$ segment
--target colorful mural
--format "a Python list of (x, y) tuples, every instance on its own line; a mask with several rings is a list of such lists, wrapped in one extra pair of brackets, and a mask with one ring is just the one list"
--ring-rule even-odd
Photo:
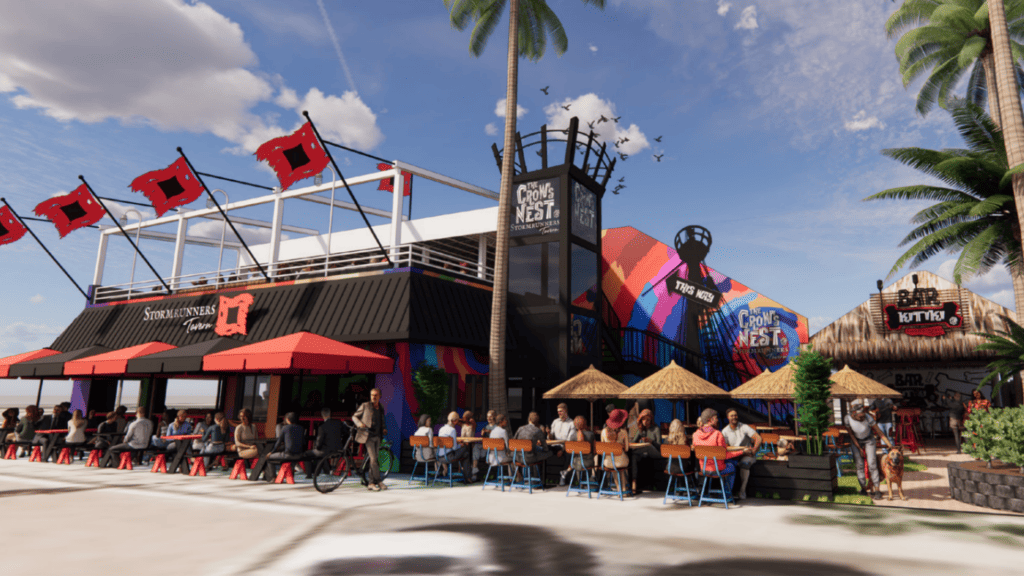
[[(673, 247), (663, 243), (631, 227), (603, 230), (602, 285), (606, 301), (622, 326), (650, 332), (682, 344), (685, 337), (685, 322), (688, 302), (683, 296), (669, 291), (663, 279), (677, 269), (684, 278), (687, 270)], [(716, 289), (723, 293), (722, 305), (723, 321), (716, 327), (720, 337), (726, 340), (728, 349), (720, 351), (723, 358), (731, 358), (739, 371), (752, 377), (766, 370), (777, 370), (797, 354), (800, 345), (808, 341), (807, 318), (711, 268), (701, 271), (713, 280)], [(785, 406), (776, 406), (772, 411), (781, 416)], [(728, 389), (735, 385), (715, 382)]]

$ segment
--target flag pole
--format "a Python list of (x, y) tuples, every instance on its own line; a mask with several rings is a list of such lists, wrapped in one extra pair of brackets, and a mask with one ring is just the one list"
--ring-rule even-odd
[(0, 197), (0, 201), (4, 204), (32, 236), (48, 255), (86, 299), (88, 302), (89, 296), (77, 283), (67, 271), (45, 246), (34, 232), (29, 228), (25, 222), (7, 202), (5, 198)]
[(139, 249), (135, 242), (131, 237), (124, 229), (117, 218), (109, 211), (105, 204), (86, 181), (83, 175), (79, 175), (78, 177), (88, 189), (90, 193), (97, 201), (107, 214), (114, 222), (123, 235), (130, 243), (136, 252), (141, 257), (163, 286), (167, 294), (171, 294), (172, 290), (167, 284), (159, 273), (155, 269), (146, 257)]
[(336, 162), (331, 154), (325, 145), (325, 141), (321, 137), (313, 122), (309, 116), (308, 111), (301, 112), (305, 116), (324, 151), (328, 156), (334, 168), (357, 208), (371, 234), (384, 255), (386, 260), (389, 265), (393, 265), (388, 253), (384, 248), (372, 227), (366, 215), (358, 202)]
[(186, 162), (193, 173), (208, 196), (232, 230), (260, 272), (269, 283), (270, 279), (266, 272), (257, 260), (251, 250), (227, 215), (203, 181), (201, 177), (183, 151), (181, 147), (175, 148)]

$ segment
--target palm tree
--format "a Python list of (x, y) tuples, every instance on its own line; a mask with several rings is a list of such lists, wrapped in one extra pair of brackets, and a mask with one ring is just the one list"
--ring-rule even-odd
[(1021, 243), (1017, 212), (1012, 193), (1012, 172), (1008, 170), (1002, 133), (980, 107), (962, 100), (953, 100), (951, 110), (956, 127), (967, 145), (966, 149), (931, 150), (920, 148), (902, 148), (882, 150), (883, 154), (942, 181), (945, 185), (915, 185), (889, 189), (870, 196), (864, 200), (894, 199), (907, 200), (928, 200), (936, 203), (918, 212), (912, 220), (917, 225), (899, 245), (913, 244), (896, 262), (889, 275), (893, 275), (909, 261), (912, 268), (940, 253), (960, 251), (953, 273), (959, 285), (963, 278), (983, 274), (996, 265), (1005, 265), (1013, 270), (1021, 260)]
[[(890, 40), (906, 31), (897, 43), (895, 50), (905, 88), (927, 72), (927, 77), (918, 94), (917, 110), (924, 117), (935, 103), (945, 108), (951, 92), (958, 84), (964, 72), (971, 69), (966, 91), (967, 100), (980, 105), (987, 97), (989, 112), (997, 126), (1001, 126), (998, 97), (994, 84), (994, 63), (988, 5), (985, 0), (906, 0), (885, 24), (886, 31)], [(1006, 19), (1010, 22), (1011, 49), (1017, 62), (1024, 54), (1024, 46), (1017, 40), (1024, 37), (1024, 2), (1014, 0)], [(1018, 64), (1015, 71), (1019, 75), (1024, 74)]]
[(1001, 316), (1007, 331), (998, 331), (994, 334), (984, 333), (974, 333), (989, 340), (977, 346), (977, 350), (988, 350), (996, 353), (996, 358), (986, 366), (991, 372), (978, 384), (979, 388), (991, 382), (992, 388), (992, 398), (996, 397), (1003, 383), (1008, 380), (1011, 376), (1015, 376), (1024, 370), (1024, 328), (1008, 317)]
[[(1000, 114), (1008, 166), (1014, 168), (1016, 172), (1012, 177), (1012, 187), (1019, 229), (1024, 229), (1024, 176), (1016, 168), (1024, 162), (1024, 117), (1019, 96), (1019, 88), (1014, 72), (1014, 57), (1007, 25), (1005, 6), (1003, 0), (988, 0), (994, 65), (995, 84), (998, 91)], [(1011, 272), (1014, 282), (1015, 309), (1018, 322), (1022, 322), (1024, 318), (1024, 273), (1021, 266), (1017, 266)]]
[[(543, 56), (549, 33), (554, 43), (556, 53), (561, 56), (568, 48), (567, 36), (560, 21), (544, 0), (444, 0), (444, 5), (449, 10), (452, 27), (462, 31), (471, 21), (475, 23), (470, 38), (470, 52), (477, 57), (481, 55), (507, 4), (509, 8), (509, 21), (505, 123), (499, 207), (496, 234), (495, 263), (489, 348), (488, 394), (490, 407), (500, 413), (507, 413), (507, 399), (505, 365), (505, 350), (508, 273), (508, 248), (512, 198), (514, 136), (516, 132), (518, 57), (524, 57), (536, 62)], [(603, 10), (605, 0), (581, 0), (586, 4), (592, 4)]]

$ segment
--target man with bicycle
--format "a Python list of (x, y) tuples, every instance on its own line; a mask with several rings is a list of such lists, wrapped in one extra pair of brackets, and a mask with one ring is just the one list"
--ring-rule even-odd
[(368, 460), (369, 466), (367, 478), (369, 491), (379, 491), (387, 487), (381, 483), (381, 477), (378, 459), (378, 453), (382, 439), (387, 433), (385, 426), (385, 413), (383, 407), (380, 403), (381, 393), (379, 389), (375, 388), (370, 392), (370, 401), (361, 404), (351, 419), (357, 425), (356, 441), (364, 445), (365, 456)]

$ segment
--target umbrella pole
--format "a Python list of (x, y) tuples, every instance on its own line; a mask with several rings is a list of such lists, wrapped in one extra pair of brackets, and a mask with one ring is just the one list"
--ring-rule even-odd
[(590, 400), (590, 426), (592, 430), (595, 424), (594, 421), (594, 400)]
[(768, 424), (770, 428), (772, 425), (772, 407), (773, 401), (769, 399), (767, 402), (768, 406)]

